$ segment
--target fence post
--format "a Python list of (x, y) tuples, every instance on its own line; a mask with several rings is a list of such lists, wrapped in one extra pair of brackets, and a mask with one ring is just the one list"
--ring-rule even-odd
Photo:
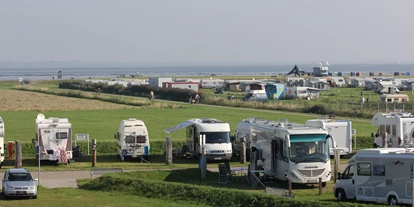
[(166, 137), (166, 165), (171, 165), (172, 163), (172, 141), (171, 137)]
[(246, 138), (242, 137), (244, 138), (241, 138), (241, 142), (240, 157), (240, 163), (242, 164), (246, 163)]
[[(16, 168), (21, 168), (22, 166), (22, 150), (21, 141), (15, 141), (16, 156), (15, 165)], [(39, 153), (40, 155), (40, 152)]]

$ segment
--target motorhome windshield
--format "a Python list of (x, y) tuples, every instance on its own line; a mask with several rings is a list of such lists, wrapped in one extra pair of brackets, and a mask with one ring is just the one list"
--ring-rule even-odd
[(322, 134), (317, 134), (313, 135), (291, 135), (290, 138), (291, 145), (290, 150), (290, 160), (295, 163), (304, 162), (325, 162), (329, 160), (329, 145), (326, 139), (326, 135)]
[(206, 136), (206, 143), (230, 143), (230, 139), (229, 132), (203, 132), (199, 134), (201, 134)]

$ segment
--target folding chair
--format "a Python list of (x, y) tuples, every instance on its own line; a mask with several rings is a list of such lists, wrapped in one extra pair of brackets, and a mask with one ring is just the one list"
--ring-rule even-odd
[(231, 172), (226, 169), (226, 165), (224, 164), (218, 164), (219, 172), (219, 176), (218, 183), (221, 184), (227, 184), (228, 182), (232, 182), (232, 176)]

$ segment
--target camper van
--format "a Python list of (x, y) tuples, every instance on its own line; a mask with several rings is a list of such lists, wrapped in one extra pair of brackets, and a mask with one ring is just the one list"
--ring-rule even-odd
[(340, 155), (346, 155), (352, 153), (352, 124), (350, 121), (346, 120), (319, 119), (318, 119), (314, 119), (310, 120), (307, 120), (304, 125), (320, 128), (327, 130), (334, 140), (335, 140), (336, 146), (332, 146), (330, 141), (330, 155), (334, 155), (334, 149), (339, 149), (340, 151)]
[(203, 145), (206, 149), (206, 156), (207, 160), (230, 160), (232, 155), (232, 148), (230, 138), (230, 125), (227, 123), (216, 119), (210, 118), (193, 118), (165, 130), (163, 131), (169, 134), (177, 130), (185, 128), (186, 130), (186, 150), (190, 153), (195, 156), (200, 156)]
[(63, 163), (69, 163), (72, 158), (72, 126), (67, 118), (61, 118), (51, 117), (46, 119), (44, 114), (38, 114), (36, 120), (36, 138), (38, 139), (32, 140), (36, 143), (35, 150), (37, 159), (44, 160), (55, 161)]
[(331, 137), (325, 129), (308, 126), (302, 124), (290, 123), (285, 120), (275, 122), (269, 121), (262, 123), (252, 123), (250, 127), (251, 149), (251, 162), (256, 163), (258, 159), (266, 158), (263, 166), (265, 175), (281, 180), (290, 179), (292, 183), (313, 184), (318, 183), (320, 177), (322, 180), (322, 186), (325, 187), (327, 182), (331, 180), (331, 168), (328, 143)]
[(258, 118), (246, 118), (239, 122), (233, 137), (232, 138), (232, 144), (233, 154), (240, 155), (242, 144), (241, 139), (245, 137), (246, 155), (246, 159), (249, 160), (250, 158), (250, 128), (253, 123), (264, 123), (268, 121)]
[(354, 199), (358, 201), (384, 203), (391, 205), (406, 204), (411, 204), (413, 196), (413, 181), (414, 157), (413, 148), (377, 148), (375, 149), (367, 149), (359, 150), (349, 161), (348, 165), (343, 172), (338, 174), (337, 180), (334, 187), (334, 194), (337, 201), (344, 201), (350, 199)]
[(381, 147), (393, 148), (396, 147), (401, 147), (406, 145), (411, 146), (414, 139), (414, 117), (411, 113), (405, 112), (397, 112), (385, 113), (379, 112), (374, 115), (371, 121), (373, 126), (378, 127), (375, 137), (373, 145), (374, 148)]
[(147, 161), (148, 161), (150, 154), (150, 148), (149, 137), (147, 129), (143, 121), (134, 118), (130, 118), (127, 120), (122, 120), (119, 126), (118, 132), (113, 136), (116, 140), (117, 144), (117, 153), (122, 162), (127, 157), (131, 158), (132, 157), (138, 157)]
[(243, 99), (245, 101), (261, 101), (261, 102), (269, 100), (268, 99), (267, 94), (265, 90), (250, 90), (245, 96)]
[(5, 147), (4, 142), (5, 132), (4, 123), (1, 117), (0, 118), (0, 167), (1, 169), (4, 159), (4, 145)]

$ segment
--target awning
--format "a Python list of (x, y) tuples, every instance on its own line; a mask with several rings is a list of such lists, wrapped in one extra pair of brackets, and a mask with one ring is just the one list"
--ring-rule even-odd
[(186, 122), (183, 122), (175, 126), (169, 128), (163, 131), (170, 134), (171, 133), (175, 131), (180, 129), (185, 128), (188, 126), (192, 125), (195, 123), (188, 121), (184, 121)]

